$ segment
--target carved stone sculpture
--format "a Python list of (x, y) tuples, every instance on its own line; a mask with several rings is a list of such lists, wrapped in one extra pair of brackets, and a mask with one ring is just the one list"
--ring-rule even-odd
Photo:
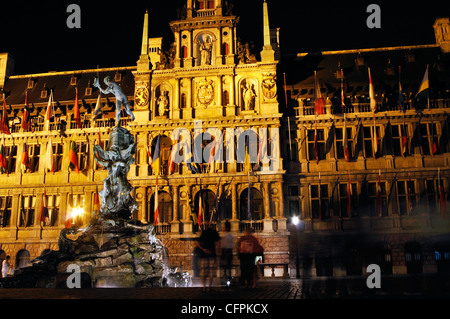
[(133, 188), (127, 179), (130, 165), (134, 163), (134, 155), (136, 152), (136, 146), (133, 135), (127, 130), (121, 127), (115, 127), (111, 132), (107, 149), (103, 150), (99, 145), (94, 145), (94, 159), (98, 164), (107, 168), (108, 172), (108, 176), (104, 181), (104, 187), (100, 195), (102, 199), (102, 205), (100, 209), (100, 218), (104, 217), (111, 218), (120, 216), (125, 217), (137, 209), (137, 203), (131, 195)]
[(94, 79), (94, 86), (100, 89), (103, 94), (107, 94), (112, 93), (116, 98), (116, 126), (120, 126), (121, 113), (122, 103), (125, 111), (130, 117), (133, 122), (135, 118), (130, 108), (130, 105), (127, 97), (124, 93), (121, 87), (115, 82), (111, 81), (110, 77), (108, 76), (104, 78), (104, 82), (108, 87), (104, 90), (101, 88), (98, 77)]

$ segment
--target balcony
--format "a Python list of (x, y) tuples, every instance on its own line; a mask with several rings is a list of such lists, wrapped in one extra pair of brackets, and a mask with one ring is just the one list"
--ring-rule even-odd
[[(370, 103), (364, 102), (354, 102), (345, 104), (344, 110), (340, 104), (327, 104), (325, 107), (325, 114), (329, 115), (347, 113), (345, 114), (358, 113), (368, 113), (372, 112), (371, 110)], [(295, 115), (298, 117), (305, 116), (314, 116), (315, 112), (314, 101), (311, 99), (305, 101), (303, 105), (296, 107), (294, 107), (295, 111)], [(443, 109), (450, 108), (450, 99), (431, 99), (430, 102), (430, 109)], [(396, 104), (390, 105), (386, 103), (377, 103), (377, 112), (402, 111), (402, 108)], [(406, 111), (411, 110), (415, 110), (415, 108), (410, 101), (405, 101), (404, 106)]]
[(207, 17), (211, 17), (215, 16), (215, 9), (207, 9), (203, 10), (198, 10), (197, 13), (197, 17), (202, 17), (200, 18)]

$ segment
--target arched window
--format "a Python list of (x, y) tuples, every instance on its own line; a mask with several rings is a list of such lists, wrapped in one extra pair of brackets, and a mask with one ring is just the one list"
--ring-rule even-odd
[(30, 261), (30, 254), (27, 250), (23, 249), (18, 252), (16, 256), (16, 269), (23, 268), (28, 266)]
[[(249, 204), (248, 197), (248, 187), (242, 191), (240, 198), (240, 220), (249, 220), (251, 217), (251, 220), (260, 220), (264, 218), (263, 203), (262, 195), (260, 191), (255, 188), (250, 188), (250, 195), (251, 199)], [(250, 215), (248, 208), (250, 203)]]
[[(169, 223), (172, 221), (173, 203), (171, 197), (167, 192), (163, 191), (160, 190), (158, 194), (159, 221), (161, 223)], [(152, 223), (154, 219), (155, 199), (155, 195), (154, 193), (151, 197), (149, 204), (149, 210), (150, 220)]]
[(194, 211), (198, 218), (199, 206), (199, 197), (201, 193), (202, 198), (203, 214), (204, 214), (203, 219), (204, 222), (214, 221), (217, 219), (217, 215), (215, 213), (215, 208), (216, 196), (214, 192), (208, 189), (202, 189), (201, 191), (197, 192), (194, 198)]
[[(160, 135), (160, 154), (159, 152), (160, 164), (161, 165), (160, 170), (161, 174), (166, 174), (169, 160), (172, 147), (172, 139), (164, 135)], [(156, 144), (158, 139), (157, 135), (153, 140), (151, 146), (151, 154), (153, 161), (155, 158)], [(153, 174), (153, 170), (152, 168), (151, 174)]]

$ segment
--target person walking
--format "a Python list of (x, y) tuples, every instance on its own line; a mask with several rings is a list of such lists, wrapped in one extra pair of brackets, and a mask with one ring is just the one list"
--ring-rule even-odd
[(259, 243), (258, 239), (252, 235), (251, 231), (247, 229), (244, 233), (244, 236), (240, 237), (238, 241), (237, 246), (240, 261), (241, 277), (241, 281), (243, 285), (247, 288), (251, 287), (252, 288), (256, 288), (256, 256), (261, 255), (263, 250), (262, 246)]
[[(217, 256), (216, 253), (216, 245), (218, 242), (220, 247), (220, 237), (217, 231), (211, 227), (207, 229), (203, 230), (196, 244), (199, 249), (200, 254), (199, 255), (200, 277), (201, 277), (203, 287), (203, 291), (211, 290), (212, 283), (215, 275), (217, 261), (216, 263)], [(209, 288), (206, 287), (207, 279), (209, 279)]]
[(2, 263), (2, 278), (6, 278), (8, 274), (11, 274), (13, 270), (10, 263), (10, 256), (8, 255), (4, 261)]
[(228, 287), (231, 280), (231, 268), (233, 256), (233, 244), (234, 238), (231, 232), (231, 223), (227, 220), (224, 225), (226, 233), (221, 239), (221, 244), (220, 242), (221, 250), (221, 260), (224, 271), (224, 276)]

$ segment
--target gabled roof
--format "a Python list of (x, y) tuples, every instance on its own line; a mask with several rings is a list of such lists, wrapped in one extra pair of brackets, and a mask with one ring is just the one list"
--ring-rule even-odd
[[(28, 91), (28, 102), (30, 105), (40, 103), (47, 103), (49, 94), (46, 98), (41, 98), (41, 92), (46, 89), (50, 92), (52, 89), (54, 97), (54, 101), (59, 103), (72, 102), (75, 100), (75, 87), (78, 87), (78, 96), (79, 100), (97, 99), (99, 90), (92, 85), (95, 77), (99, 76), (102, 88), (107, 87), (103, 82), (104, 77), (110, 76), (113, 81), (116, 73), (121, 74), (121, 81), (118, 82), (127, 96), (134, 96), (134, 77), (132, 72), (137, 67), (118, 67), (120, 68), (97, 69), (63, 72), (53, 72), (37, 74), (10, 76), (5, 83), (3, 91), (5, 93), (7, 105), (22, 107), (25, 101), (25, 92)], [(85, 88), (92, 87), (92, 94), (87, 96)], [(72, 77), (76, 77), (76, 85), (71, 84)], [(28, 89), (29, 80), (33, 81), (33, 87)]]
[(407, 46), (356, 50), (328, 51), (316, 53), (301, 53), (285, 65), (288, 86), (292, 86), (299, 91), (300, 96), (311, 97), (311, 90), (314, 86), (314, 71), (317, 70), (317, 78), (323, 92), (330, 94), (340, 92), (341, 79), (335, 75), (343, 67), (344, 75), (344, 86), (345, 94), (361, 95), (368, 94), (369, 79), (368, 74), (368, 68), (370, 67), (372, 79), (376, 93), (388, 93), (392, 91), (398, 91), (399, 71), (401, 65), (401, 78), (403, 92), (415, 94), (423, 78), (428, 63), (429, 66), (430, 89), (433, 94), (450, 96), (449, 92), (450, 84), (450, 55), (442, 53), (438, 45), (419, 45), (417, 46)]

